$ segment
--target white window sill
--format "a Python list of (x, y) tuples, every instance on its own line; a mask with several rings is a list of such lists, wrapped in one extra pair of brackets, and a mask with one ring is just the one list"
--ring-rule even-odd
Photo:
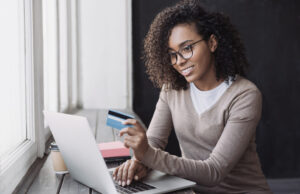
[(37, 157), (37, 147), (36, 143), (30, 140), (26, 140), (12, 153), (0, 161), (0, 181), (1, 179), (0, 186), (0, 193), (12, 193), (15, 188), (26, 173), (29, 168), (36, 159)]

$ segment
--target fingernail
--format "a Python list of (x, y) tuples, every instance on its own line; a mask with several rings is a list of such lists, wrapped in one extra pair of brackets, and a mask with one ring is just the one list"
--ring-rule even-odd
[(121, 181), (119, 180), (118, 184), (121, 185)]
[(138, 176), (136, 174), (134, 177), (135, 180), (138, 180)]
[(127, 185), (130, 185), (130, 180), (127, 180)]
[(126, 183), (125, 182), (124, 180), (122, 183), (123, 188), (124, 187)]

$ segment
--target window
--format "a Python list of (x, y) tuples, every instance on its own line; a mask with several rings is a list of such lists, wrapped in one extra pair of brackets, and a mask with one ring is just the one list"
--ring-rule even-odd
[(19, 145), (27, 139), (26, 134), (25, 93), (25, 75), (24, 44), (24, 37), (22, 31), (23, 30), (21, 22), (23, 18), (18, 9), (18, 0), (12, 1), (0, 1), (0, 22), (2, 27), (0, 33), (0, 51), (1, 55), (0, 60), (1, 65), (0, 76), (0, 86), (1, 90), (0, 101), (0, 144), (0, 158), (2, 158), (10, 153)]
[(1, 91), (0, 100), (0, 163), (0, 193), (12, 193), (31, 165), (35, 160), (37, 156), (42, 157), (44, 153), (45, 145), (45, 141), (43, 133), (42, 118), (43, 99), (42, 86), (43, 82), (41, 73), (42, 67), (42, 38), (41, 23), (38, 21), (41, 16), (41, 5), (40, 1), (22, 0), (0, 1), (0, 22), (1, 26), (0, 37), (1, 44), (0, 45), (0, 87)]

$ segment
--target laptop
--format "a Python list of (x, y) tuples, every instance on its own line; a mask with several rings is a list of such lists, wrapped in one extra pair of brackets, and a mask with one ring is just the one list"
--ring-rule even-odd
[(54, 112), (44, 111), (45, 120), (49, 125), (51, 131), (67, 166), (70, 174), (73, 179), (99, 192), (112, 194), (121, 193), (139, 193), (144, 194), (165, 193), (194, 186), (196, 183), (179, 177), (168, 175), (162, 172), (153, 169), (145, 178), (140, 181), (134, 181), (128, 186), (123, 187), (117, 184), (112, 178), (112, 173), (114, 169), (108, 169), (104, 160), (98, 148), (94, 137), (91, 131), (88, 121), (85, 117)]

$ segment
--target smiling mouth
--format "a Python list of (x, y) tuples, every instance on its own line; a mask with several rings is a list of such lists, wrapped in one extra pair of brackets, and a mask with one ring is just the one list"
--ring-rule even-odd
[(184, 69), (184, 70), (181, 71), (184, 76), (188, 75), (192, 70), (193, 69), (194, 65), (193, 65), (189, 67)]

